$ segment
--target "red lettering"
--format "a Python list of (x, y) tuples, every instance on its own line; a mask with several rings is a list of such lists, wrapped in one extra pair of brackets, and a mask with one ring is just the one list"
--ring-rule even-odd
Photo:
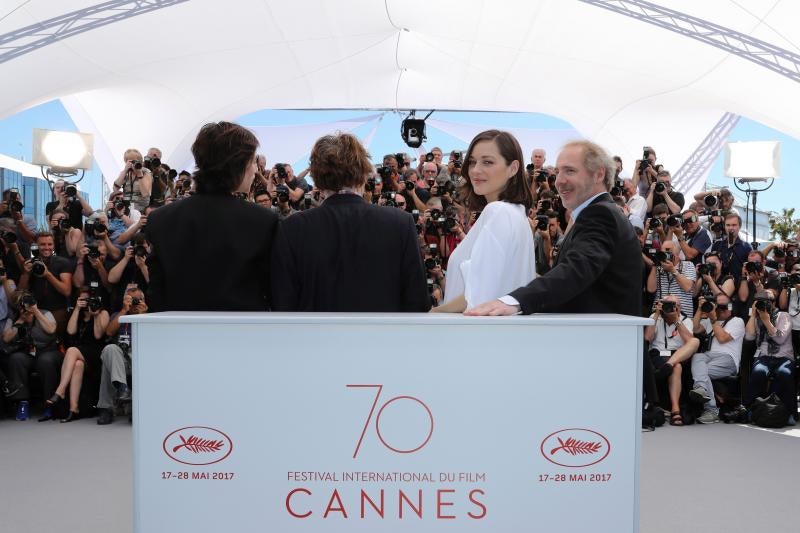
[(399, 518), (402, 519), (403, 517), (403, 500), (407, 501), (407, 502), (411, 508), (420, 519), (422, 518), (422, 492), (421, 488), (418, 492), (418, 508), (414, 507), (413, 503), (411, 502), (402, 490), (399, 490)]
[(307, 513), (303, 514), (298, 514), (293, 511), (290, 504), (290, 501), (293, 495), (298, 492), (302, 492), (308, 495), (313, 494), (308, 490), (303, 488), (295, 489), (288, 493), (285, 504), (287, 510), (293, 517), (298, 518), (306, 518), (312, 515), (312, 511), (308, 511)]
[(380, 491), (380, 508), (377, 507), (364, 490), (361, 490), (361, 519), (365, 518), (365, 500), (369, 502), (370, 506), (374, 509), (381, 518), (384, 518), (384, 491), (382, 488)]
[(474, 496), (476, 493), (480, 493), (481, 495), (485, 495), (484, 491), (480, 489), (475, 489), (469, 492), (469, 498), (470, 502), (474, 504), (481, 509), (481, 514), (477, 515), (470, 512), (467, 513), (470, 518), (475, 519), (482, 519), (486, 516), (487, 512), (485, 505), (475, 499)]
[[(334, 490), (328, 504), (324, 514), (322, 518), (327, 518), (329, 513), (334, 511), (342, 513), (344, 518), (348, 518), (347, 514), (344, 508), (338, 492), (338, 490)], [(334, 500), (338, 503), (338, 507), (332, 507)]]
[(455, 493), (455, 490), (451, 489), (438, 489), (437, 492), (437, 519), (454, 519), (457, 517), (454, 515), (442, 515), (442, 507), (453, 506), (453, 502), (446, 502), (442, 501), (442, 493)]

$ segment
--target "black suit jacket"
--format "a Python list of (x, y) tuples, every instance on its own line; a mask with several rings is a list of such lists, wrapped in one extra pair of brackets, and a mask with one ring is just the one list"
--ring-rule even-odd
[(272, 258), (272, 283), (273, 309), (277, 311), (379, 312), (427, 312), (431, 306), (414, 222), (411, 215), (398, 209), (371, 205), (358, 195), (340, 194), (328, 198), (320, 207), (294, 214), (282, 221), (276, 240)]
[(190, 311), (263, 311), (269, 309), (269, 276), (270, 252), (278, 221), (277, 215), (269, 209), (226, 195), (196, 194), (155, 210), (148, 219), (145, 231), (154, 253), (148, 261), (151, 278), (147, 296), (148, 307), (153, 311), (185, 310)]
[(526, 286), (509, 293), (520, 302), (523, 313), (528, 314), (536, 312), (576, 313), (616, 313), (637, 316), (641, 314), (642, 277), (643, 263), (641, 257), (641, 246), (632, 226), (613, 201), (610, 195), (603, 194), (590, 203), (581, 213), (561, 244), (553, 268)]

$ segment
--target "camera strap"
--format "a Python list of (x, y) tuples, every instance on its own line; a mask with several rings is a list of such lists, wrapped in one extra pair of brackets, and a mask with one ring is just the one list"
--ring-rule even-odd
[[(788, 307), (790, 316), (794, 318), (800, 315), (800, 293), (797, 289), (793, 288), (790, 292), (790, 299)], [(794, 305), (795, 312), (792, 312), (792, 305)]]

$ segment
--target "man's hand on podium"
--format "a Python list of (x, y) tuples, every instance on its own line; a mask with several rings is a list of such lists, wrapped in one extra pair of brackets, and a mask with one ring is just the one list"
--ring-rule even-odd
[(520, 314), (520, 306), (507, 305), (499, 300), (492, 300), (465, 311), (463, 315), (470, 316), (505, 316)]

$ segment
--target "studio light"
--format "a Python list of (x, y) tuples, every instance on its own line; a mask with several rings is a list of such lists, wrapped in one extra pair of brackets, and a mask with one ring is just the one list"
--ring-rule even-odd
[(89, 134), (38, 129), (33, 129), (33, 145), (32, 164), (75, 173), (79, 170), (91, 169), (93, 153), (93, 136)]

